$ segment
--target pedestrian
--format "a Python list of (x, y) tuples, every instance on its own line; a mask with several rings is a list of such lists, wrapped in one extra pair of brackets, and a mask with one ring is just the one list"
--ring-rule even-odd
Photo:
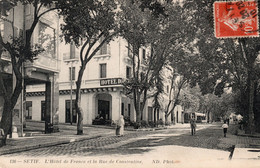
[(5, 145), (6, 145), (5, 139), (6, 141), (4, 131), (1, 127), (0, 129), (0, 147), (4, 146)]
[(224, 137), (226, 137), (227, 129), (228, 129), (228, 125), (225, 120), (224, 123), (222, 126), (224, 134)]
[(230, 120), (231, 119), (227, 118), (227, 124), (229, 127)]
[(116, 128), (116, 135), (119, 136), (123, 136), (124, 132), (124, 126), (125, 122), (124, 121), (124, 117), (125, 116), (121, 115), (117, 125)]
[(190, 120), (191, 134), (191, 135), (195, 135), (196, 133), (196, 124), (195, 119), (191, 118)]

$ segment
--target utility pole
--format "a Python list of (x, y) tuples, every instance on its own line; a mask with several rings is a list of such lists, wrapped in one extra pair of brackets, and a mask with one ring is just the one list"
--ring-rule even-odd
[(72, 87), (73, 83), (72, 76), (72, 71), (73, 65), (72, 67), (73, 61), (71, 61), (70, 76), (70, 123), (72, 126), (72, 115), (73, 117), (72, 112), (73, 114), (72, 107), (73, 107), (72, 104)]

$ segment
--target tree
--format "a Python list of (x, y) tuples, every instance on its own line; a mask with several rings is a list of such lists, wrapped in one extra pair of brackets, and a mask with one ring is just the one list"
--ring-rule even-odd
[(210, 122), (210, 120), (217, 120), (218, 118), (227, 119), (230, 115), (231, 113), (235, 113), (236, 109), (235, 111), (236, 102), (235, 101), (236, 95), (232, 93), (225, 93), (220, 97), (213, 94), (208, 94), (201, 96), (200, 100), (200, 104), (199, 111), (200, 111), (207, 115), (207, 122)]
[(170, 77), (171, 77), (171, 82), (169, 95), (169, 99), (168, 104), (166, 110), (165, 119), (167, 119), (171, 113), (172, 120), (174, 123), (174, 110), (177, 105), (181, 104), (181, 93), (182, 89), (186, 86), (186, 82), (187, 82), (183, 77), (173, 72)]
[[(190, 0), (183, 2), (182, 11), (183, 22), (187, 25), (183, 35), (189, 34), (193, 35), (187, 39), (187, 35), (181, 42), (183, 45), (191, 44), (189, 48), (196, 52), (192, 52), (195, 57), (190, 62), (180, 57), (183, 62), (191, 65), (188, 66), (193, 67), (191, 79), (189, 83), (193, 86), (199, 84), (203, 94), (212, 93), (219, 95), (224, 94), (224, 89), (228, 87), (234, 90), (239, 89), (242, 96), (240, 97), (245, 99), (243, 106), (244, 116), (248, 121), (247, 133), (251, 133), (254, 132), (254, 119), (253, 106), (255, 83), (259, 77), (256, 72), (257, 72), (256, 60), (259, 50), (259, 43), (257, 38), (231, 39), (216, 39), (214, 36), (214, 29), (213, 6), (214, 0), (210, 1), (203, 1), (195, 2)], [(183, 47), (181, 52), (188, 54), (187, 47)]]
[[(158, 47), (161, 41), (164, 45), (166, 40), (162, 41), (162, 37), (166, 35), (163, 33), (165, 22), (165, 16), (161, 15), (154, 15), (154, 13), (148, 9), (139, 7), (143, 4), (141, 2), (133, 1), (135, 2), (123, 1), (120, 6), (122, 12), (120, 18), (120, 25), (121, 31), (120, 35), (128, 41), (129, 45), (129, 50), (133, 53), (130, 56), (132, 64), (132, 69), (133, 75), (131, 79), (127, 80), (124, 84), (127, 91), (127, 95), (134, 99), (134, 105), (136, 113), (136, 121), (138, 124), (141, 120), (141, 115), (145, 106), (148, 97), (152, 96), (153, 93), (149, 93), (149, 89), (155, 85), (156, 85), (156, 81), (159, 82), (159, 77), (160, 72), (166, 61), (166, 59), (164, 55), (165, 51), (165, 46), (159, 50)], [(145, 48), (150, 50), (150, 52), (146, 52)], [(139, 49), (143, 49), (142, 55)], [(158, 100), (155, 105), (158, 107)]]
[(76, 83), (76, 98), (75, 103), (76, 111), (78, 116), (77, 129), (77, 134), (82, 136), (83, 132), (83, 118), (81, 104), (81, 88), (82, 78), (86, 67), (88, 62), (92, 59), (102, 46), (109, 42), (118, 33), (116, 21), (116, 14), (117, 4), (113, 1), (109, 1), (89, 0), (85, 1), (77, 0), (60, 0), (59, 7), (60, 9), (59, 14), (63, 16), (64, 22), (61, 27), (62, 32), (66, 42), (69, 43), (73, 42), (76, 46), (81, 48), (80, 51), (80, 59), (81, 65)]
[[(0, 74), (0, 84), (1, 92), (3, 96), (4, 100), (4, 104), (2, 117), (0, 127), (4, 129), (5, 135), (5, 139), (11, 128), (12, 123), (12, 112), (15, 106), (23, 88), (23, 84), (22, 67), (23, 63), (27, 61), (31, 61), (32, 62), (43, 49), (37, 45), (33, 46), (31, 41), (33, 33), (38, 22), (41, 17), (45, 14), (52, 11), (57, 9), (53, 1), (47, 0), (15, 0), (11, 1), (1, 1), (1, 9), (9, 10), (14, 7), (20, 3), (24, 5), (28, 4), (32, 6), (34, 10), (33, 19), (29, 27), (26, 31), (24, 35), (18, 36), (13, 35), (7, 40), (2, 37), (2, 33), (0, 36), (1, 52), (4, 51), (8, 52), (10, 54), (11, 60), (12, 71), (16, 78), (14, 88), (10, 87), (10, 84), (3, 80), (2, 71)], [(1, 15), (1, 20), (5, 17), (1, 11), (2, 17)]]

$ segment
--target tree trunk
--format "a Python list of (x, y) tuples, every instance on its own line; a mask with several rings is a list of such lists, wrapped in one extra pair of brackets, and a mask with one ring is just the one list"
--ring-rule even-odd
[(208, 110), (207, 112), (207, 122), (208, 124), (210, 119), (209, 118), (210, 115), (208, 114), (210, 114)]
[[(0, 129), (1, 127), (4, 131), (4, 143), (6, 140), (7, 136), (10, 132), (12, 128), (12, 110), (11, 101), (9, 100), (3, 100), (5, 101), (4, 104), (2, 117), (0, 125)], [(5, 146), (5, 143), (4, 144)]]
[(81, 107), (81, 84), (84, 71), (85, 67), (86, 66), (81, 66), (80, 71), (79, 69), (78, 80), (76, 82), (76, 98), (75, 103), (76, 111), (78, 116), (77, 129), (77, 135), (83, 135), (83, 111)]
[[(174, 125), (175, 123), (175, 114), (173, 109), (171, 112), (171, 121)], [(178, 117), (178, 116), (177, 115), (177, 117)]]
[(169, 122), (168, 121), (168, 118), (166, 114), (165, 116), (165, 123)]
[(251, 134), (253, 134), (255, 132), (254, 115), (253, 107), (254, 103), (254, 91), (255, 89), (252, 70), (249, 70), (248, 73), (248, 80), (247, 84), (248, 88), (248, 94), (247, 92), (248, 96), (248, 125), (246, 131), (246, 133)]
[[(5, 143), (8, 134), (11, 133), (12, 125), (12, 112), (16, 104), (20, 94), (22, 90), (22, 83), (21, 81), (22, 79), (18, 77), (16, 80), (15, 90), (13, 87), (9, 87), (13, 85), (13, 80), (8, 80), (4, 82), (1, 82), (1, 89), (6, 88), (6, 92), (4, 96), (3, 95), (4, 100), (4, 104), (3, 109), (2, 116), (0, 124), (0, 129), (1, 127), (4, 131), (5, 136), (4, 137), (4, 141)], [(19, 75), (20, 74), (16, 75), (19, 76)], [(6, 84), (6, 87), (5, 86)]]
[(160, 120), (159, 115), (159, 109), (157, 107), (157, 121), (159, 121)]
[(81, 107), (79, 106), (81, 105), (79, 105), (77, 113), (78, 115), (77, 131), (77, 135), (82, 135), (83, 133), (83, 112)]
[(244, 57), (247, 61), (247, 66), (246, 64), (247, 70), (247, 94), (246, 92), (247, 98), (247, 117), (248, 117), (246, 121), (247, 121), (246, 132), (247, 133), (251, 134), (255, 132), (254, 115), (254, 107), (253, 109), (254, 103), (254, 92), (255, 88), (254, 83), (254, 64), (255, 64), (258, 53), (259, 52), (253, 53), (256, 55), (254, 55), (250, 53), (246, 53), (246, 49), (245, 40), (243, 39), (239, 39), (239, 41), (241, 48), (242, 53)]
[(154, 108), (154, 125), (157, 126), (156, 113), (156, 109), (158, 108)]
[(140, 101), (140, 95), (141, 94), (137, 93), (135, 106), (136, 114), (136, 121), (137, 123), (141, 122), (141, 116)]

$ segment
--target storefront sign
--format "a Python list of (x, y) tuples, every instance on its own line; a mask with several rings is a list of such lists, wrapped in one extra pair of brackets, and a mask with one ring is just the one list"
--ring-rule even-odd
[(122, 83), (122, 78), (110, 78), (108, 79), (104, 79), (100, 80), (100, 86), (115, 85), (123, 84)]

